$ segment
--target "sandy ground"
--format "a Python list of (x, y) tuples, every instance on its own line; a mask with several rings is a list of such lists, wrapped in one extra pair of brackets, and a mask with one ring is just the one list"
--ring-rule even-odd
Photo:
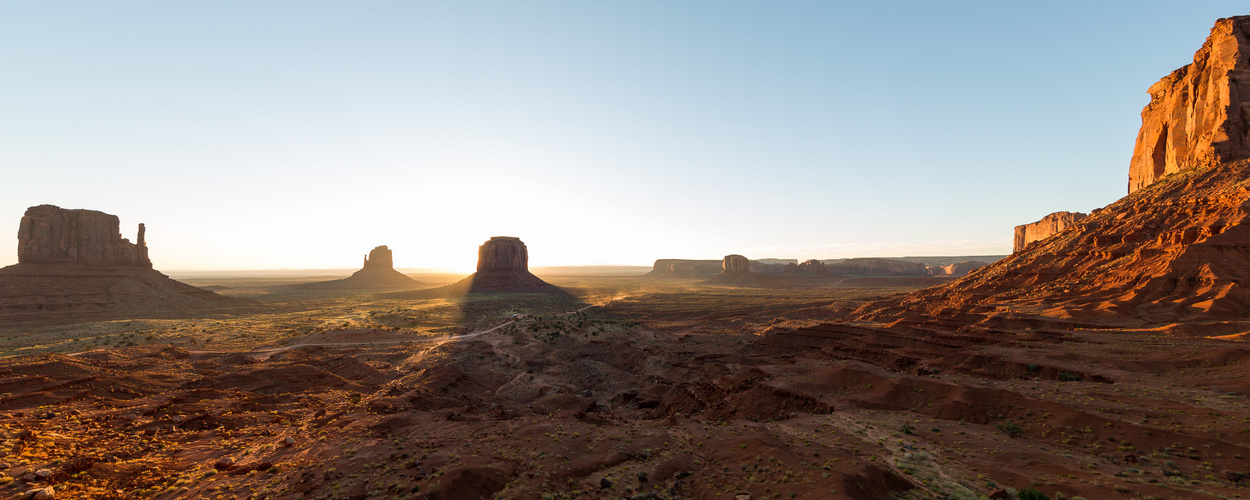
[(656, 284), (622, 277), (572, 277), (554, 282), (572, 292), (569, 297), (510, 296), (402, 301), (364, 294), (335, 296), (276, 295), (269, 298), (284, 310), (211, 318), (111, 321), (0, 330), (0, 454), (0, 494), (12, 495), (51, 486), (60, 498), (981, 498), (1033, 487), (1052, 498), (1236, 498), (1244, 495), (1250, 454), (1250, 383), (1245, 380), (1250, 352), (1227, 327), (1142, 330), (992, 329), (880, 325), (839, 320), (864, 301), (908, 290), (897, 283), (786, 290), (707, 286), (692, 282)]

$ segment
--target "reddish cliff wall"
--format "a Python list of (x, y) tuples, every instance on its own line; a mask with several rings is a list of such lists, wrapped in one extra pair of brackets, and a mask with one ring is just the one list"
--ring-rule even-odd
[(1162, 177), (1181, 171), (1250, 157), (1250, 59), (1250, 15), (1217, 20), (1205, 44), (1195, 54), (1193, 62), (1176, 70), (1150, 87), (1151, 102), (1142, 110), (1142, 123), (1130, 164), (1128, 189), (1131, 193), (1150, 185)]
[(20, 221), (18, 239), (18, 251), (19, 263), (31, 263), (50, 264), (54, 263), (99, 266), (128, 266), (151, 267), (144, 238), (144, 226), (140, 223), (137, 244), (120, 236), (118, 217), (98, 211), (77, 209), (64, 209), (51, 205), (40, 205), (28, 208)]
[(1015, 227), (1013, 254), (1021, 251), (1033, 242), (1045, 239), (1070, 227), (1088, 215), (1076, 212), (1056, 212), (1048, 215), (1036, 222)]

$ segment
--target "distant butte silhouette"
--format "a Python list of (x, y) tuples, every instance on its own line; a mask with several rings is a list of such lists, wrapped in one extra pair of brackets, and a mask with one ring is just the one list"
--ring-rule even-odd
[(484, 292), (560, 292), (558, 288), (543, 281), (528, 271), (528, 253), (526, 245), (517, 237), (496, 236), (491, 238), (479, 247), (479, 255), (476, 272), (458, 283), (448, 286), (455, 289), (463, 289), (471, 293)]
[[(1192, 63), (1176, 70), (1149, 88), (1151, 101), (1142, 112), (1142, 124), (1129, 168), (1129, 195), (1084, 217), (1074, 214), (1053, 217), (1049, 227), (1025, 226), (1017, 235), (1017, 251), (1011, 256), (947, 284), (914, 292), (906, 297), (867, 304), (851, 315), (851, 319), (910, 324), (929, 318), (955, 318), (993, 328), (1047, 324), (1073, 326), (1132, 327), (1245, 319), (1250, 313), (1250, 223), (1245, 210), (1250, 200), (1250, 109), (1241, 96), (1250, 95), (1250, 39), (1250, 15), (1218, 20)], [(1041, 230), (1039, 234), (1026, 234), (1030, 229)]]
[(387, 246), (383, 245), (374, 248), (364, 259), (362, 268), (346, 279), (302, 284), (295, 287), (302, 289), (329, 290), (391, 290), (419, 288), (425, 284), (393, 269), (393, 253)]
[(63, 209), (53, 205), (39, 205), (27, 209), (20, 222), (18, 236), (18, 264), (0, 269), (0, 318), (20, 322), (23, 317), (45, 316), (49, 313), (73, 313), (82, 318), (163, 315), (170, 311), (208, 308), (235, 305), (246, 301), (223, 296), (173, 280), (152, 268), (145, 239), (145, 225), (140, 223), (135, 244), (120, 236), (118, 216), (92, 210)]

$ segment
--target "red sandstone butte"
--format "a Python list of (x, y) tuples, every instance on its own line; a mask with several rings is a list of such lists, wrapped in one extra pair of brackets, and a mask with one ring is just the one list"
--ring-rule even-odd
[(1015, 231), (1013, 253), (1020, 252), (1030, 243), (1045, 239), (1074, 225), (1088, 215), (1076, 212), (1055, 212), (1044, 217), (1037, 222), (1016, 226)]
[(1195, 54), (1193, 62), (1174, 71), (1150, 87), (1151, 102), (1142, 110), (1142, 123), (1130, 164), (1128, 191), (1132, 193), (1146, 187), (1165, 176), (1189, 169), (1214, 165), (1250, 157), (1250, 30), (1250, 16), (1237, 16), (1218, 20), (1205, 43)]

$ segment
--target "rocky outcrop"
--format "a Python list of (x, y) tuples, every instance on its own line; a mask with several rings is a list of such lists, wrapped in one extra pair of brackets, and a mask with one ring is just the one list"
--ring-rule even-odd
[(656, 259), (652, 271), (643, 276), (650, 279), (705, 279), (719, 273), (721, 269), (721, 260)]
[(856, 258), (844, 260), (833, 264), (826, 264), (827, 271), (832, 274), (847, 275), (878, 276), (927, 276), (928, 272), (925, 264), (892, 259), (868, 258)]
[(393, 253), (387, 246), (383, 245), (374, 248), (365, 258), (361, 269), (345, 279), (301, 284), (292, 288), (314, 290), (390, 290), (419, 288), (425, 284), (395, 270), (393, 266)]
[(461, 281), (443, 288), (442, 292), (453, 293), (476, 293), (489, 292), (498, 293), (521, 292), (564, 293), (560, 289), (545, 282), (528, 271), (528, 248), (519, 238), (514, 237), (496, 236), (491, 238), (479, 247), (477, 268), (477, 272)]
[(709, 279), (705, 282), (711, 284), (738, 286), (757, 286), (771, 284), (775, 284), (780, 277), (768, 274), (752, 272), (752, 262), (742, 255), (732, 254), (724, 257), (721, 261), (721, 273)]
[(140, 223), (136, 243), (132, 243), (119, 235), (119, 221), (116, 216), (93, 210), (69, 210), (50, 205), (40, 205), (28, 209), (20, 221), (18, 239), (19, 263), (0, 269), (0, 321), (19, 325), (26, 321), (39, 323), (127, 317), (166, 317), (182, 315), (185, 311), (238, 306), (247, 302), (223, 296), (173, 280), (152, 268), (147, 252), (145, 226)]
[(477, 271), (528, 272), (528, 253), (525, 245), (519, 238), (513, 237), (497, 236), (491, 238), (479, 247), (479, 257), (477, 265)]
[(1165, 176), (1192, 168), (1205, 167), (1250, 157), (1250, 32), (1250, 15), (1217, 20), (1205, 44), (1195, 53), (1193, 62), (1176, 70), (1149, 88), (1151, 100), (1141, 113), (1142, 123), (1130, 164), (1128, 191), (1132, 193), (1152, 184)]
[(965, 261), (945, 266), (943, 265), (944, 275), (956, 277), (964, 276), (973, 271), (990, 264), (986, 262), (976, 261)]
[(949, 322), (965, 329), (977, 324), (994, 328), (1031, 327), (1042, 325), (1115, 327), (1243, 321), (1250, 313), (1250, 221), (1244, 208), (1250, 204), (1250, 159), (1245, 159), (1250, 116), (1247, 64), (1250, 16), (1219, 20), (1193, 62), (1153, 86), (1130, 169), (1130, 194), (1047, 238), (1018, 247), (1016, 253), (963, 278), (902, 297), (865, 305), (851, 315), (851, 319), (900, 322)]
[(1074, 225), (1088, 215), (1076, 212), (1056, 212), (1048, 215), (1036, 222), (1015, 227), (1013, 253), (1022, 251), (1030, 243), (1048, 238)]
[(393, 270), (393, 253), (385, 244), (372, 249), (369, 254), (364, 257), (364, 261), (362, 266), (362, 270), (378, 269), (389, 270)]
[(18, 263), (45, 264), (69, 264), (95, 266), (126, 266), (151, 267), (145, 240), (145, 228), (143, 224), (139, 224), (136, 244), (120, 236), (118, 217), (98, 211), (77, 209), (63, 209), (53, 205), (39, 205), (27, 209), (19, 224), (18, 241)]
[(811, 259), (797, 264), (793, 263), (787, 264), (784, 273), (790, 275), (811, 275), (815, 276), (829, 274), (825, 264), (819, 260)]
[(796, 263), (798, 261), (792, 262), (786, 262), (781, 259), (766, 259), (762, 260), (750, 260), (748, 270), (753, 273), (776, 275), (784, 274), (787, 265)]
[(750, 272), (750, 260), (743, 256), (736, 254), (726, 255), (722, 260), (722, 274), (742, 273), (746, 273)]

